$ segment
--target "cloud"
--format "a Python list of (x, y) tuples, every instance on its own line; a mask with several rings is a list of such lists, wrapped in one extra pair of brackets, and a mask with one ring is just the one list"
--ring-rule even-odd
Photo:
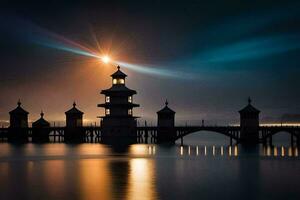
[(205, 63), (219, 63), (234, 62), (246, 60), (251, 60), (260, 58), (272, 55), (286, 52), (292, 50), (300, 49), (300, 45), (299, 41), (300, 37), (297, 35), (288, 34), (290, 35), (269, 36), (267, 37), (261, 37), (250, 39), (240, 41), (220, 47), (209, 50), (203, 53), (198, 56), (199, 61)]

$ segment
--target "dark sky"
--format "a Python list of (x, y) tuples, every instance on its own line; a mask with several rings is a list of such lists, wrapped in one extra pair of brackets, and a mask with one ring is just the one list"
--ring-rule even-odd
[[(45, 111), (45, 117), (51, 121), (64, 120), (64, 113), (75, 99), (80, 109), (85, 112), (85, 120), (96, 121), (96, 115), (103, 115), (103, 111), (95, 106), (105, 100), (99, 93), (101, 89), (109, 88), (111, 81), (109, 75), (115, 71), (115, 67), (103, 64), (95, 58), (47, 47), (40, 43), (58, 42), (51, 37), (55, 34), (90, 48), (97, 49), (96, 38), (99, 42), (102, 52), (111, 56), (116, 60), (133, 64), (133, 68), (120, 67), (129, 75), (127, 85), (138, 92), (134, 100), (142, 106), (134, 113), (155, 123), (156, 111), (162, 107), (167, 97), (171, 107), (176, 111), (178, 123), (199, 123), (203, 118), (212, 123), (238, 123), (238, 110), (245, 106), (248, 96), (252, 97), (254, 105), (262, 111), (261, 118), (266, 122), (280, 121), (281, 116), (299, 116), (300, 110), (300, 71), (299, 67), (300, 59), (300, 4), (295, 1), (261, 1), (149, 1), (108, 1), (14, 1), (2, 2), (0, 10), (0, 93), (0, 120), (8, 120), (8, 112), (15, 107), (17, 100), (21, 98), (23, 105), (30, 113), (30, 120), (36, 120), (41, 109)], [(152, 70), (143, 72), (144, 67)]]

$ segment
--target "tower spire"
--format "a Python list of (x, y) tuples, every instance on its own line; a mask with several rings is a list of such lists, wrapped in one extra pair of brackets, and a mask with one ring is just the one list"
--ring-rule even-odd
[(44, 114), (42, 109), (40, 114), (41, 118), (43, 118)]
[(167, 99), (166, 98), (165, 105), (168, 106), (168, 104), (169, 104)]
[(251, 104), (252, 101), (250, 95), (248, 98), (248, 104)]
[(20, 107), (21, 106), (21, 102), (19, 98), (17, 103), (18, 107)]
[(73, 105), (74, 109), (76, 106), (76, 102), (74, 100)]

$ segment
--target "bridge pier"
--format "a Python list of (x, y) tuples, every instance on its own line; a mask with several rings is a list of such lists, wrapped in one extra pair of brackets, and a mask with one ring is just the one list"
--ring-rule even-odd
[(292, 133), (291, 135), (291, 147), (295, 146), (294, 145), (294, 137)]
[(272, 148), (273, 146), (272, 134), (269, 139), (269, 144)]
[(145, 136), (144, 134), (145, 140), (146, 145), (148, 143), (148, 139), (149, 135), (147, 130), (145, 130)]
[(93, 144), (95, 140), (95, 135), (96, 135), (93, 131), (92, 133), (92, 137), (91, 140)]
[(181, 139), (181, 146), (183, 146), (183, 137), (179, 138)]
[(233, 138), (231, 136), (230, 138), (230, 146), (232, 146), (233, 142)]
[(262, 142), (265, 147), (267, 143), (267, 139), (264, 135), (263, 137), (263, 141)]

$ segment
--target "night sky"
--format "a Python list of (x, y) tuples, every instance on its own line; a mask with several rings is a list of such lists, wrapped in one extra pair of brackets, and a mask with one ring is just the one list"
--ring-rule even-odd
[(104, 101), (104, 97), (99, 94), (101, 90), (110, 87), (111, 81), (110, 75), (116, 70), (114, 66), (102, 63), (99, 59), (75, 51), (70, 41), (96, 51), (99, 55), (108, 54), (116, 61), (125, 65), (120, 67), (128, 75), (127, 86), (138, 91), (133, 100), (142, 106), (133, 113), (156, 124), (156, 113), (164, 104), (165, 99), (168, 99), (170, 107), (176, 111), (177, 122), (182, 124), (186, 122), (195, 124), (204, 119), (213, 124), (235, 123), (239, 121), (238, 111), (246, 105), (248, 96), (253, 99), (253, 105), (262, 111), (261, 118), (264, 122), (277, 122), (281, 120), (300, 122), (300, 8), (300, 4), (295, 1), (254, 0), (250, 1), (136, 1), (99, 1), (95, 2), (81, 1), (56, 1), (29, 1), (2, 3), (0, 10), (0, 93), (0, 118), (2, 122), (9, 119), (8, 112), (14, 108), (20, 97), (23, 107), (30, 112), (30, 120), (36, 120), (41, 110), (45, 111), (45, 118), (51, 121), (61, 121), (65, 119), (64, 112), (70, 108), (75, 99), (79, 109), (85, 112), (84, 118), (89, 122), (97, 121), (96, 116), (103, 115), (104, 111), (95, 105)]

